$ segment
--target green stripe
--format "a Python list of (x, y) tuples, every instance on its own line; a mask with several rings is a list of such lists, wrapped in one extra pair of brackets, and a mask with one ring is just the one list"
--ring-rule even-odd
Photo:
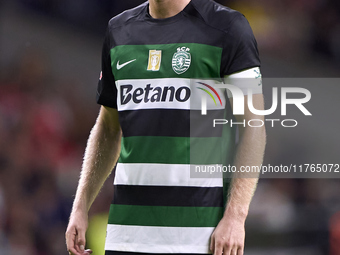
[[(127, 79), (143, 79), (166, 78), (220, 78), (220, 66), (221, 62), (222, 48), (208, 45), (193, 43), (181, 43), (179, 44), (142, 45), (122, 45), (112, 48), (110, 52), (112, 72), (116, 80)], [(183, 74), (176, 74), (172, 67), (172, 59), (178, 48), (183, 46), (187, 47), (191, 50), (187, 51), (191, 54), (191, 63), (188, 69)], [(149, 56), (149, 50), (162, 50), (161, 63), (159, 71), (148, 71), (147, 69)], [(135, 59), (137, 59), (118, 70), (116, 67), (118, 60), (121, 65), (122, 64)]]
[(149, 163), (172, 164), (221, 164), (226, 162), (229, 153), (233, 151), (229, 151), (226, 145), (230, 144), (229, 140), (224, 140), (220, 137), (174, 137), (152, 136), (133, 136), (131, 137), (123, 137), (121, 143), (121, 152), (119, 160), (120, 163)]
[(127, 225), (150, 226), (186, 227), (216, 227), (223, 214), (223, 207), (184, 207), (150, 206), (122, 205), (111, 204), (108, 223), (111, 224)]
[(121, 163), (146, 163), (183, 164), (189, 164), (190, 154), (190, 138), (184, 137), (178, 137), (144, 136), (134, 136), (132, 137), (123, 137), (121, 143), (121, 153), (119, 161)]

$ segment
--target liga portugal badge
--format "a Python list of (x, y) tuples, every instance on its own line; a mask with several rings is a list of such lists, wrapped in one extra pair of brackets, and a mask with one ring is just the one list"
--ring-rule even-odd
[(147, 70), (150, 71), (159, 71), (161, 63), (162, 50), (149, 50), (149, 57)]
[(187, 71), (190, 66), (191, 62), (191, 54), (189, 53), (190, 49), (186, 47), (178, 47), (176, 53), (174, 53), (172, 60), (172, 67), (175, 73), (180, 74), (181, 74)]

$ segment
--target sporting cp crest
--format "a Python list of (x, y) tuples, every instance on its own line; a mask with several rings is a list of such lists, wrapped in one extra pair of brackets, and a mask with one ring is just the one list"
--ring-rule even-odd
[(178, 47), (176, 53), (174, 53), (172, 60), (172, 67), (175, 73), (180, 74), (185, 73), (183, 72), (187, 71), (190, 66), (191, 62), (191, 54), (187, 51), (190, 51), (190, 49), (186, 47)]

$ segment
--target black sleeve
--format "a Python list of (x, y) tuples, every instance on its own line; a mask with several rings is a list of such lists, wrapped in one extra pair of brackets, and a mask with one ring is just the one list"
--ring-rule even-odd
[(223, 57), (221, 59), (225, 61), (221, 71), (223, 75), (228, 75), (244, 70), (254, 67), (260, 67), (260, 62), (256, 39), (255, 38), (252, 30), (246, 18), (240, 13), (236, 13), (235, 17), (232, 21), (229, 27), (225, 44)]
[(108, 28), (105, 37), (102, 50), (102, 69), (97, 89), (97, 103), (101, 105), (117, 109), (117, 89), (115, 84), (115, 80), (112, 72), (111, 65), (110, 48), (111, 50), (109, 26)]

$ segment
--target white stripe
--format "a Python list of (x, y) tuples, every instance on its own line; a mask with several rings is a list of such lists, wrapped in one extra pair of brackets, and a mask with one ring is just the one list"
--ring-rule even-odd
[[(198, 82), (202, 82), (211, 86), (214, 86), (218, 82), (213, 80), (195, 79), (169, 78), (165, 78), (161, 79), (144, 79), (122, 80), (115, 81), (118, 92), (118, 98), (117, 102), (119, 111), (143, 109), (168, 109), (201, 110), (201, 100), (202, 94), (207, 93), (197, 87), (201, 87), (209, 91), (214, 97), (217, 103), (216, 105), (212, 98), (208, 95), (207, 110), (220, 109), (224, 109), (225, 103), (225, 97), (222, 89), (216, 89), (222, 101), (222, 106), (220, 103), (216, 94), (207, 87), (198, 83)], [(164, 87), (173, 87), (175, 90), (174, 100), (170, 101), (170, 92), (169, 90), (165, 101), (158, 100), (160, 101), (151, 102), (150, 100), (152, 96), (157, 95), (158, 91), (154, 89), (160, 87), (161, 99), (164, 91)], [(190, 89), (190, 98), (182, 103), (185, 98), (186, 93), (188, 90), (182, 88), (182, 87)], [(146, 86), (150, 84), (149, 96), (146, 96)], [(138, 102), (133, 102), (133, 96), (134, 95)], [(132, 89), (127, 88), (132, 85)]]
[(209, 240), (214, 228), (210, 227), (156, 227), (134, 226), (117, 225), (109, 224), (107, 227), (107, 234), (105, 246), (105, 250), (116, 251), (138, 252), (153, 253), (200, 253), (204, 254), (209, 253)]
[[(220, 178), (216, 178), (216, 174), (214, 176), (215, 178), (190, 178), (190, 165), (182, 164), (136, 164), (118, 163), (117, 166), (115, 175), (114, 184), (129, 185), (147, 185), (170, 186), (186, 186), (209, 187), (223, 187), (222, 172)], [(191, 167), (196, 167), (192, 165)]]

